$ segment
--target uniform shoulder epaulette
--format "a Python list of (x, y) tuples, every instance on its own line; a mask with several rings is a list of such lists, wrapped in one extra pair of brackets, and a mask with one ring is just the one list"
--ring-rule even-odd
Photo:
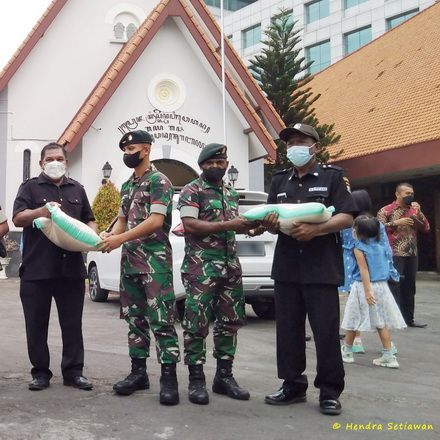
[(80, 185), (80, 186), (84, 187), (85, 186), (81, 184), (81, 183), (74, 179), (70, 177), (67, 177), (67, 181), (71, 183)]
[(274, 173), (274, 176), (279, 174), (283, 174), (288, 172), (292, 170), (292, 168), (284, 168), (286, 169), (279, 170)]
[(38, 177), (31, 177), (33, 178), (28, 178), (24, 180), (21, 184), (22, 186), (27, 184), (38, 179)]
[(329, 164), (325, 163), (324, 164), (320, 164), (322, 169), (327, 170), (334, 170), (339, 171), (343, 171), (345, 170), (341, 167), (337, 166), (333, 164)]

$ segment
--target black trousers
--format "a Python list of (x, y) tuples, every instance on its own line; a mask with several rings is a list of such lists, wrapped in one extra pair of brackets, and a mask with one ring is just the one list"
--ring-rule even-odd
[(50, 357), (47, 339), (52, 297), (55, 299), (61, 331), (63, 346), (61, 367), (63, 378), (69, 378), (82, 374), (84, 362), (84, 353), (82, 331), (82, 316), (84, 300), (85, 284), (83, 279), (58, 278), (60, 279), (53, 279), (30, 281), (21, 280), (20, 289), (20, 295), (24, 312), (29, 359), (33, 367), (31, 373), (33, 377), (52, 377), (52, 373), (49, 368)]
[(279, 378), (284, 379), (284, 387), (294, 392), (302, 392), (306, 390), (308, 385), (306, 376), (304, 372), (306, 368), (305, 320), (307, 315), (313, 332), (317, 355), (317, 373), (314, 383), (315, 387), (320, 388), (320, 400), (338, 398), (344, 388), (344, 371), (340, 348), (339, 333), (339, 299), (337, 286), (323, 284), (305, 285), (295, 283), (275, 282), (276, 325), (277, 333), (277, 362)]
[(418, 256), (413, 256), (403, 257), (394, 255), (393, 260), (395, 267), (402, 277), (401, 281), (398, 283), (390, 283), (390, 288), (397, 303), (398, 304), (404, 319), (407, 324), (411, 323), (414, 319), (415, 300), (416, 288), (416, 274), (418, 266)]

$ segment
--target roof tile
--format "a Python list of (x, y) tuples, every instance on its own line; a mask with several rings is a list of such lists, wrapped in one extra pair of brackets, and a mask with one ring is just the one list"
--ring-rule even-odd
[(319, 73), (308, 85), (312, 87), (314, 93), (322, 95), (314, 104), (318, 118), (322, 122), (335, 124), (335, 132), (341, 135), (341, 140), (337, 145), (330, 147), (330, 152), (344, 150), (338, 161), (367, 155), (440, 138), (440, 120), (437, 116), (440, 105), (440, 82), (438, 74), (440, 67), (440, 3), (436, 3), (357, 51)]

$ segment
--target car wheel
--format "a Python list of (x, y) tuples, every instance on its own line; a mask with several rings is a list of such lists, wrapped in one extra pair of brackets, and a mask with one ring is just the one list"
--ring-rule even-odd
[(272, 302), (257, 302), (259, 303), (255, 303), (251, 304), (254, 312), (259, 318), (269, 320), (275, 319), (275, 304)]
[(103, 302), (107, 301), (109, 291), (101, 288), (99, 280), (98, 273), (96, 266), (91, 266), (88, 271), (89, 287), (89, 295), (91, 300), (95, 302)]

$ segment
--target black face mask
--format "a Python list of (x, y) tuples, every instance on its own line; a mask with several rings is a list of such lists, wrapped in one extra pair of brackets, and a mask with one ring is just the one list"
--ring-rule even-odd
[(126, 166), (130, 168), (135, 168), (141, 163), (143, 159), (140, 158), (140, 155), (141, 151), (137, 151), (136, 153), (131, 154), (125, 153), (123, 156), (123, 160)]
[(208, 181), (212, 183), (217, 183), (217, 182), (221, 181), (225, 174), (226, 170), (225, 168), (209, 168), (205, 170), (204, 169), (203, 174)]
[(414, 203), (414, 195), (409, 195), (407, 196), (402, 198), (403, 202), (408, 206), (410, 206), (413, 201)]

